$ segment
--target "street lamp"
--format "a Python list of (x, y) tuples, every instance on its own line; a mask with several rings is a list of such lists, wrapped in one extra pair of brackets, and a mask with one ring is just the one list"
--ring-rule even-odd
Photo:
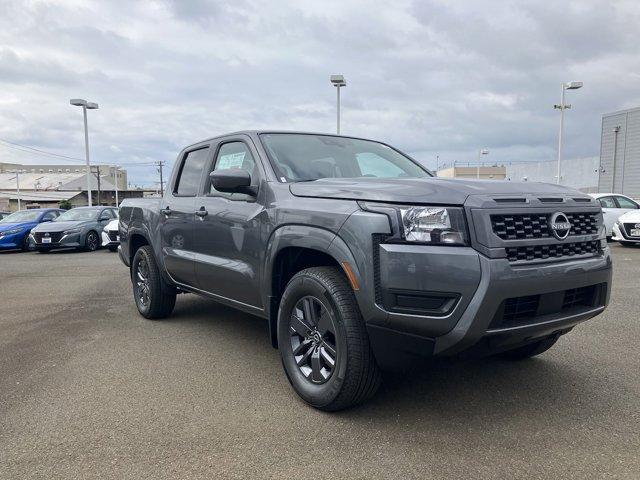
[(487, 155), (489, 154), (489, 150), (487, 149), (480, 149), (478, 152), (478, 162), (476, 176), (477, 179), (480, 179), (480, 166), (481, 156), (483, 155)]
[(565, 90), (575, 90), (580, 88), (583, 86), (583, 82), (573, 81), (562, 84), (561, 101), (559, 105), (554, 105), (554, 109), (560, 109), (560, 120), (558, 144), (557, 175), (557, 184), (561, 184), (561, 168), (562, 146), (563, 127), (564, 117), (564, 110), (572, 108), (570, 104), (565, 104)]
[(331, 83), (337, 88), (337, 134), (340, 134), (340, 88), (346, 86), (346, 81), (343, 75), (331, 75), (330, 78)]
[(89, 141), (88, 136), (87, 113), (87, 109), (98, 109), (98, 103), (88, 102), (83, 99), (71, 99), (70, 104), (74, 106), (78, 106), (82, 107), (83, 111), (84, 125), (85, 143), (86, 165), (87, 169), (86, 174), (87, 187), (88, 203), (89, 206), (92, 206), (92, 199), (90, 181), (90, 177), (91, 173), (90, 168)]

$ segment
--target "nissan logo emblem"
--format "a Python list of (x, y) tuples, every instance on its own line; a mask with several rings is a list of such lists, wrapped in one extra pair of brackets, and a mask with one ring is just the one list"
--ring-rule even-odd
[(559, 240), (563, 240), (567, 238), (569, 234), (571, 228), (571, 224), (565, 214), (560, 212), (556, 212), (550, 217), (549, 222), (549, 226), (553, 235)]

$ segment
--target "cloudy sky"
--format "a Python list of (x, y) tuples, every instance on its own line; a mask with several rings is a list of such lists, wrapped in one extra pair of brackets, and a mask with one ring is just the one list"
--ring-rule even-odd
[[(381, 139), (411, 153), (428, 166), (434, 168), (437, 154), (442, 162), (475, 161), (480, 147), (491, 150), (487, 160), (499, 162), (552, 159), (556, 155), (558, 116), (552, 105), (559, 102), (561, 81), (581, 80), (585, 88), (569, 93), (564, 154), (566, 158), (599, 155), (601, 113), (640, 105), (640, 2), (631, 1), (434, 1), (428, 0), (381, 2), (352, 0), (292, 1), (123, 0), (85, 1), (0, 0), (0, 139), (68, 156), (84, 158), (81, 110), (68, 104), (70, 97), (83, 97), (100, 104), (100, 110), (89, 112), (93, 160), (125, 164), (134, 183), (149, 185), (158, 178), (154, 168), (143, 164), (162, 159), (171, 164), (180, 148), (197, 140), (240, 129), (267, 128), (333, 132), (335, 128), (335, 89), (329, 85), (329, 74), (343, 73), (349, 85), (343, 92), (343, 133)], [(57, 160), (0, 144), (0, 160), (40, 163)]]

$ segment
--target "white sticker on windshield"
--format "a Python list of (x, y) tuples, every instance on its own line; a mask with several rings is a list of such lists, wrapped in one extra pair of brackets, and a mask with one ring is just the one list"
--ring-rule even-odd
[(236, 168), (241, 168), (245, 157), (246, 152), (240, 152), (238, 153), (228, 154), (220, 156), (218, 162), (217, 170), (220, 170)]

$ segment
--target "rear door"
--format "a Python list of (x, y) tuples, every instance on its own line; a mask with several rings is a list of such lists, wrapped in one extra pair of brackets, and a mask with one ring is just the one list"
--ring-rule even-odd
[(209, 146), (205, 145), (185, 151), (179, 160), (178, 168), (172, 179), (171, 191), (167, 192), (161, 203), (159, 222), (162, 252), (166, 270), (175, 281), (188, 286), (197, 286), (194, 264), (194, 234), (195, 202), (197, 194), (201, 187), (203, 172), (209, 156)]
[(242, 169), (250, 172), (253, 186), (258, 186), (264, 177), (258, 154), (250, 138), (242, 135), (222, 139), (215, 147), (215, 154), (206, 172), (203, 191), (196, 201), (196, 268), (199, 288), (209, 293), (259, 309), (263, 308), (260, 288), (260, 279), (264, 256), (263, 233), (266, 213), (261, 201), (260, 190), (257, 197), (245, 194), (217, 192), (211, 185), (208, 174), (213, 170), (230, 169)]
[(618, 212), (619, 208), (613, 196), (606, 196), (598, 198), (598, 199), (603, 211), (603, 218), (607, 236), (611, 236), (613, 226), (619, 216)]

